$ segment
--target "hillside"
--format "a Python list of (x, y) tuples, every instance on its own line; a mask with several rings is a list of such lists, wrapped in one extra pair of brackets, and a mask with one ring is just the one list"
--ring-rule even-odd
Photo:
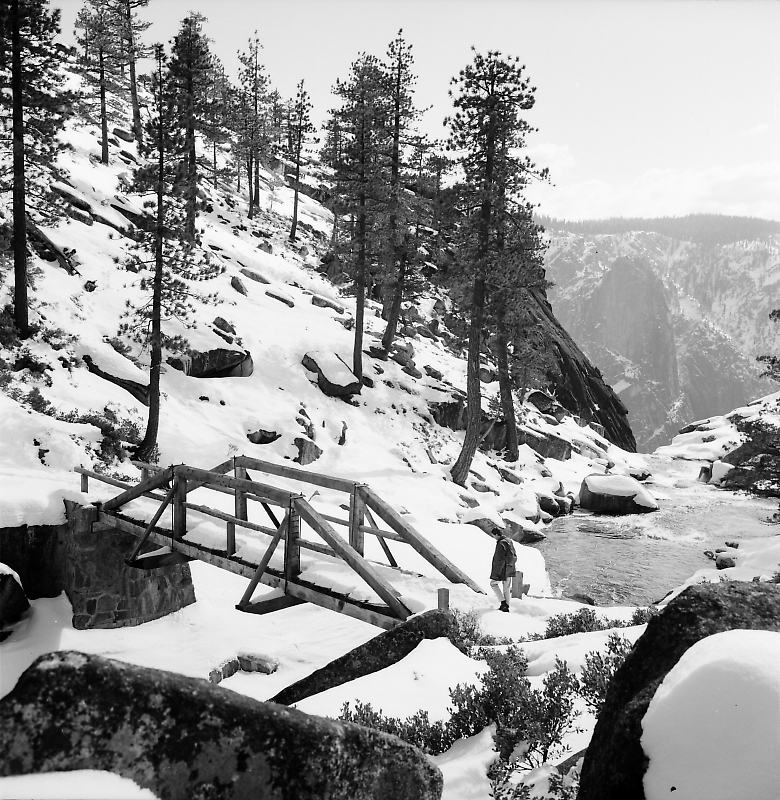
[(780, 302), (777, 280), (780, 275), (780, 237), (767, 228), (759, 238), (718, 245), (672, 238), (660, 233), (639, 230), (625, 233), (576, 233), (549, 229), (551, 245), (547, 257), (548, 277), (556, 284), (549, 294), (556, 315), (582, 346), (624, 402), (641, 451), (648, 451), (667, 442), (686, 421), (740, 405), (771, 390), (773, 384), (761, 379), (755, 356), (775, 352), (780, 344), (779, 331), (768, 315)]

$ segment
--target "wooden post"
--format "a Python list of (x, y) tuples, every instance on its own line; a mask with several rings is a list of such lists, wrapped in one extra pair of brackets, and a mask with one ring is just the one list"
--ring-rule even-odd
[(361, 493), (362, 485), (356, 483), (350, 495), (349, 530), (349, 543), (361, 556), (364, 555), (364, 534), (360, 527), (364, 524), (365, 512), (365, 503)]
[(300, 556), (300, 533), (301, 519), (299, 511), (297, 507), (295, 497), (290, 502), (288, 514), (288, 522), (285, 543), (284, 564), (285, 580), (289, 580), (301, 573)]
[[(240, 519), (244, 520), (248, 520), (247, 511), (247, 498), (245, 493), (241, 490), (237, 488), (235, 490), (235, 516)], [(235, 467), (235, 478), (246, 479), (246, 469), (242, 467)]]
[(86, 493), (89, 491), (89, 481), (88, 476), (82, 473), (81, 476), (81, 483), (80, 488), (81, 492)]
[(229, 557), (235, 554), (236, 550), (235, 533), (235, 523), (228, 521), (226, 524), (226, 534), (227, 538), (226, 547), (226, 555)]
[(529, 586), (531, 585), (523, 583), (523, 571), (517, 571), (511, 582), (511, 588), (510, 592), (512, 598), (522, 599), (523, 595), (528, 593)]
[(141, 471), (141, 482), (144, 483), (148, 480), (149, 476), (149, 472), (148, 468), (144, 467)]
[(176, 477), (176, 489), (174, 503), (173, 526), (173, 538), (180, 541), (186, 536), (186, 509), (187, 479), (182, 475)]
[(438, 588), (438, 610), (445, 611), (449, 610), (449, 588)]

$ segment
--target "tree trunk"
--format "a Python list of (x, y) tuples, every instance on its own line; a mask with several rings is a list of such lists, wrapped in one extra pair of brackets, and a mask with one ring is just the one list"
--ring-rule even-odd
[(296, 165), (294, 189), (294, 202), (292, 222), (289, 238), (291, 241), (295, 241), (296, 237), (298, 218), (299, 189), (300, 171), (300, 161), (302, 145), (302, 129), (300, 126), (297, 141), (295, 167)]
[[(358, 380), (362, 382), (362, 352), (366, 283), (366, 216), (365, 211), (361, 211), (358, 222), (359, 246), (355, 287), (356, 291), (356, 304), (355, 327), (353, 351), (353, 373)], [(361, 196), (361, 206), (365, 207), (365, 198)]]
[(260, 182), (259, 175), (260, 155), (259, 150), (255, 153), (254, 160), (254, 175), (253, 198), (253, 204), (259, 209), (260, 204), (259, 199), (259, 184)]
[(13, 247), (15, 288), (14, 289), (14, 316), (15, 324), (21, 338), (27, 338), (30, 334), (28, 312), (27, 279), (27, 251), (24, 142), (23, 87), (20, 28), (21, 24), (19, 0), (12, 0), (11, 11), (12, 75), (11, 83), (13, 110), (12, 114), (13, 160)]
[(139, 149), (143, 144), (143, 129), (141, 119), (137, 87), (135, 46), (132, 23), (132, 12), (129, 0), (126, 0), (125, 7), (125, 11), (127, 23), (128, 51), (131, 99), (133, 118), (133, 130)]
[(382, 340), (382, 347), (386, 352), (390, 351), (397, 331), (398, 323), (400, 319), (406, 273), (406, 258), (402, 256), (398, 267), (398, 271), (395, 284), (393, 287), (392, 297), (387, 319), (387, 325)]
[[(158, 143), (157, 210), (155, 230), (155, 270), (153, 284), (152, 317), (151, 322), (151, 351), (149, 397), (149, 412), (147, 426), (144, 438), (136, 451), (136, 456), (139, 460), (150, 461), (157, 442), (160, 413), (160, 376), (162, 356), (161, 326), (163, 270), (164, 266), (163, 249), (165, 223), (164, 216), (164, 169), (165, 147), (162, 113), (162, 91), (159, 100), (160, 113)], [(162, 64), (158, 61), (159, 85), (162, 86)]]
[(217, 145), (216, 138), (213, 142), (213, 185), (216, 190), (217, 187)]
[(196, 210), (198, 182), (195, 131), (194, 92), (193, 82), (189, 79), (187, 87), (186, 143), (187, 159), (187, 187), (185, 211), (186, 209), (184, 237), (187, 242), (194, 243), (196, 236)]
[(454, 483), (465, 486), (465, 481), (478, 444), (481, 419), (481, 390), (479, 376), (481, 343), (486, 289), (484, 262), (488, 255), (492, 214), (492, 205), (493, 175), (496, 150), (496, 117), (492, 111), (488, 124), (485, 148), (485, 168), (480, 216), (479, 238), (476, 271), (473, 288), (467, 369), (467, 426), (462, 449), (451, 471)]
[(248, 198), (248, 219), (253, 219), (253, 185), (252, 181), (253, 173), (253, 156), (251, 146), (250, 148), (247, 161), (247, 176)]
[(463, 445), (457, 460), (451, 470), (453, 482), (459, 485), (464, 486), (474, 456), (478, 445), (481, 420), (481, 389), (479, 375), (482, 327), (484, 314), (485, 290), (485, 278), (480, 274), (474, 279), (472, 303), (467, 368), (467, 425)]
[(497, 338), (497, 362), (501, 405), (506, 427), (507, 436), (506, 441), (507, 454), (506, 461), (516, 462), (519, 456), (517, 427), (511, 378), (509, 369), (508, 354), (508, 338), (503, 328), (503, 320), (500, 320)]
[(108, 151), (108, 127), (106, 105), (106, 87), (105, 76), (104, 51), (101, 45), (99, 49), (99, 82), (100, 104), (101, 132), (101, 163), (108, 164), (109, 160)]

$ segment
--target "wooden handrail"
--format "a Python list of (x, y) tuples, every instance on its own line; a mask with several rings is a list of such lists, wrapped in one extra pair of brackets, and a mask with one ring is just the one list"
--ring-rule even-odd
[(294, 504), (301, 516), (336, 552), (368, 584), (400, 619), (406, 619), (411, 613), (400, 600), (398, 594), (395, 589), (376, 573), (366, 560), (353, 548), (339, 536), (335, 531), (303, 497), (294, 499)]
[(270, 474), (292, 479), (342, 492), (351, 493), (356, 482), (336, 477), (309, 471), (285, 465), (277, 464), (245, 456), (237, 456), (235, 460), (237, 466), (259, 470)]

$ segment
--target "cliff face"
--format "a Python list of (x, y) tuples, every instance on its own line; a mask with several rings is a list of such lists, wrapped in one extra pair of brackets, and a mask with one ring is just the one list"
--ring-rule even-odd
[(539, 324), (557, 367), (556, 373), (553, 377), (556, 398), (566, 409), (582, 418), (585, 422), (596, 422), (604, 428), (605, 435), (610, 441), (631, 452), (636, 451), (636, 441), (628, 420), (626, 407), (618, 396), (605, 381), (601, 373), (590, 361), (557, 319), (550, 304), (541, 292), (531, 293), (532, 304), (530, 311)]
[(737, 406), (771, 390), (769, 382), (760, 379), (754, 355), (778, 349), (777, 333), (768, 318), (769, 309), (780, 305), (780, 293), (773, 287), (780, 274), (780, 247), (752, 242), (706, 247), (700, 244), (681, 243), (653, 233), (585, 235), (552, 233), (547, 267), (549, 278), (556, 284), (549, 296), (556, 316), (587, 353), (628, 408), (628, 416), (640, 450), (650, 450), (667, 442), (684, 422)]

